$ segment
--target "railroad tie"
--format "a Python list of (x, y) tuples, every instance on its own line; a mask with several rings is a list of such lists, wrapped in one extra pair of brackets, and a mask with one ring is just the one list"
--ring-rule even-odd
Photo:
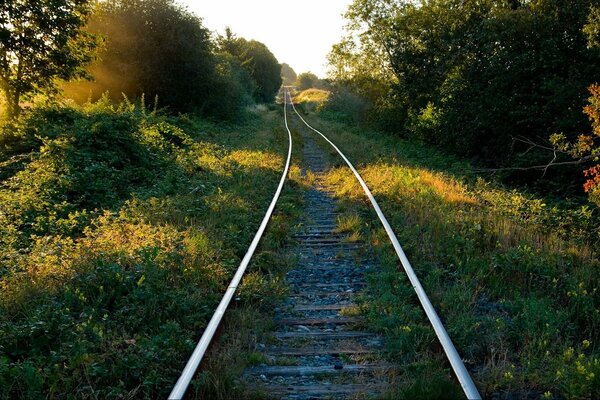
[(329, 399), (370, 398), (380, 395), (388, 386), (396, 371), (394, 366), (382, 360), (383, 341), (381, 337), (364, 329), (367, 323), (360, 315), (357, 297), (366, 286), (364, 273), (375, 264), (372, 258), (360, 252), (364, 247), (364, 243), (348, 241), (346, 235), (336, 231), (338, 217), (337, 202), (331, 193), (323, 189), (319, 181), (320, 175), (328, 166), (328, 156), (309, 135), (304, 135), (304, 151), (306, 166), (316, 177), (313, 187), (307, 191), (305, 199), (305, 216), (302, 232), (296, 235), (297, 247), (293, 248), (299, 260), (298, 265), (286, 275), (286, 279), (290, 287), (290, 295), (276, 311), (277, 329), (267, 343), (258, 345), (256, 349), (264, 354), (265, 363), (248, 368), (244, 373), (243, 381), (247, 388), (255, 389), (275, 398), (301, 400), (325, 398)]

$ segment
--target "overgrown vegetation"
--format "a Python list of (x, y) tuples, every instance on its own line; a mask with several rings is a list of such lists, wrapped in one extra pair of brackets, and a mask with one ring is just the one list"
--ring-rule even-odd
[(318, 88), (320, 83), (320, 79), (312, 72), (303, 72), (297, 76), (295, 84), (299, 90), (303, 91), (309, 89), (314, 88)]
[(221, 50), (237, 59), (240, 64), (252, 77), (255, 84), (254, 90), (252, 94), (257, 102), (272, 102), (282, 83), (281, 68), (275, 57), (268, 48), (264, 44), (254, 40), (249, 40), (235, 36), (231, 30), (227, 28), (224, 36), (218, 38), (219, 46)]
[(293, 98), (294, 103), (299, 105), (298, 106), (302, 109), (306, 111), (307, 109), (314, 110), (322, 110), (327, 103), (331, 94), (329, 91), (318, 89), (308, 89), (300, 92), (296, 94)]
[(21, 103), (23, 99), (29, 100), (38, 93), (51, 95), (56, 93), (58, 79), (66, 80), (86, 75), (84, 65), (92, 59), (93, 51), (97, 43), (95, 37), (82, 30), (92, 10), (91, 2), (86, 0), (26, 1), (4, 2), (0, 7), (0, 88), (7, 106), (7, 113), (10, 118), (17, 118), (21, 111)]
[[(116, 0), (97, 2), (83, 1), (15, 2), (0, 6), (0, 79), (11, 120), (0, 127), (0, 398), (162, 398), (168, 394), (245, 252), (279, 180), (287, 138), (280, 124), (281, 115), (255, 103), (272, 101), (281, 83), (280, 65), (263, 43), (230, 37), (217, 40), (203, 27), (201, 19), (172, 0)], [(239, 325), (234, 334), (219, 338), (228, 343), (226, 350), (208, 358), (208, 365), (188, 392), (194, 397), (224, 399), (236, 396), (235, 375), (248, 361), (247, 351), (255, 335), (267, 325), (265, 313), (285, 291), (280, 279), (287, 261), (278, 251), (286, 241), (299, 203), (297, 185), (287, 184), (278, 207), (226, 322)], [(79, 102), (76, 106), (59, 98), (59, 81), (80, 77), (93, 80), (61, 84), (67, 97)], [(206, 122), (202, 117), (236, 120), (225, 125)], [(101, 43), (95, 62), (85, 69), (97, 43)], [(18, 119), (22, 99), (32, 101)]]
[[(354, 162), (387, 216), (432, 301), (485, 398), (595, 398), (600, 396), (599, 306), (597, 253), (599, 244), (597, 234), (599, 221), (589, 206), (560, 207), (535, 197), (491, 183), (465, 172), (469, 170), (467, 163), (414, 142), (318, 119), (313, 113), (308, 120), (330, 136)], [(373, 327), (385, 335), (388, 349), (394, 362), (405, 365), (403, 379), (393, 399), (434, 398), (462, 398), (431, 328), (401, 267), (385, 233), (353, 175), (341, 164), (327, 175), (327, 181), (344, 203), (344, 214), (340, 219), (340, 229), (353, 231), (374, 245), (383, 267), (371, 276), (371, 292), (362, 305)]]
[(287, 86), (293, 85), (296, 81), (297, 79), (297, 75), (295, 71), (286, 63), (282, 63), (281, 65), (281, 69), (282, 85)]
[(272, 102), (281, 82), (280, 73), (281, 67), (266, 46), (260, 42), (234, 37), (230, 30), (228, 38), (214, 38), (203, 25), (201, 18), (171, 0), (114, 0), (99, 3), (86, 28), (91, 33), (104, 39), (103, 49), (98, 53), (98, 60), (88, 67), (92, 81), (72, 82), (64, 86), (66, 96), (82, 103), (90, 100), (96, 100), (106, 93), (114, 101), (119, 102), (124, 95), (131, 99), (138, 99), (144, 96), (172, 113), (191, 112), (221, 119), (236, 119), (244, 108), (257, 102)]
[[(193, 117), (169, 118), (128, 102), (115, 107), (106, 99), (98, 103), (67, 107), (61, 106), (35, 109), (19, 123), (3, 127), (0, 198), (0, 398), (148, 398), (165, 397), (175, 381), (253, 235), (280, 177), (286, 142), (278, 113), (258, 114), (244, 123), (221, 128)], [(275, 301), (283, 289), (277, 278), (285, 261), (278, 258), (277, 250), (285, 241), (298, 205), (295, 185), (289, 182), (280, 201), (278, 212), (239, 294), (238, 307), (247, 307), (246, 314), (258, 315), (267, 292), (269, 301)], [(219, 380), (201, 379), (191, 393), (222, 393), (234, 383), (220, 375)]]
[[(543, 166), (537, 169), (508, 171), (505, 177), (518, 184), (536, 183), (542, 192), (555, 192), (562, 196), (582, 193), (582, 166), (549, 167), (540, 183), (543, 168), (552, 158), (551, 134), (562, 134), (570, 141), (575, 142), (578, 135), (589, 131), (589, 123), (582, 112), (587, 96), (587, 87), (600, 79), (600, 49), (596, 47), (598, 27), (597, 3), (590, 0), (563, 2), (552, 0), (517, 1), (495, 1), (429, 0), (423, 1), (355, 0), (346, 14), (349, 31), (347, 37), (333, 48), (329, 58), (335, 86), (331, 107), (369, 125), (428, 143), (474, 159), (478, 165), (495, 168)], [(569, 156), (559, 155), (559, 161), (570, 161)], [(336, 100), (345, 103), (347, 108), (338, 106)]]
[[(557, 1), (355, 0), (347, 12), (349, 34), (330, 52), (331, 80), (320, 80), (313, 73), (296, 74), (287, 64), (281, 66), (265, 44), (235, 36), (229, 28), (220, 38), (211, 35), (198, 17), (172, 0), (41, 1), (9, 1), (0, 6), (0, 86), (11, 118), (0, 127), (0, 398), (163, 398), (168, 394), (247, 247), (279, 179), (287, 142), (279, 113), (257, 103), (271, 103), (283, 80), (304, 90), (295, 98), (303, 111), (329, 117), (320, 123), (357, 165), (388, 216), (451, 335), (486, 398), (600, 398), (599, 222), (595, 207), (577, 198), (583, 185), (596, 205), (600, 204), (599, 130), (600, 126), (600, 9), (594, 0)], [(444, 398), (461, 394), (388, 241), (350, 173), (342, 166), (328, 173), (327, 182), (346, 203), (338, 228), (352, 239), (366, 238), (374, 244), (383, 267), (372, 275), (371, 295), (362, 304), (374, 328), (385, 335), (394, 362), (406, 366), (396, 398)], [(223, 399), (245, 396), (235, 386), (236, 377), (253, 356), (250, 345), (269, 324), (265, 315), (285, 292), (281, 277), (289, 261), (282, 253), (299, 206), (298, 168), (294, 168), (269, 229), (226, 322), (237, 327), (219, 338), (229, 350), (214, 352), (190, 391), (192, 397)], [(505, 168), (504, 181), (537, 187), (537, 196), (476, 177), (469, 163), (427, 147), (434, 144), (496, 171)], [(345, 122), (392, 132), (394, 136), (351, 128)], [(557, 154), (552, 163), (570, 168), (547, 167), (549, 150)], [(77, 105), (60, 100), (60, 87)], [(70, 79), (91, 77), (92, 81), (62, 82)]]
[(104, 40), (103, 49), (99, 52), (97, 61), (88, 68), (92, 81), (74, 83), (66, 86), (66, 95), (79, 101), (96, 100), (105, 93), (116, 102), (120, 102), (124, 94), (132, 100), (145, 95), (149, 100), (157, 97), (163, 107), (182, 112), (202, 109), (212, 100), (210, 90), (217, 83), (216, 62), (213, 52), (214, 47), (208, 30), (202, 26), (201, 19), (177, 5), (171, 0), (137, 0), (133, 1), (111, 1), (99, 3), (87, 26), (88, 31)]

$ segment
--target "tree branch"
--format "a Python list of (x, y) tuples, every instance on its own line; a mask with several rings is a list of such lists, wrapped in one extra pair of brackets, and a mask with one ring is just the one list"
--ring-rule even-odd
[(493, 168), (475, 168), (471, 171), (478, 172), (492, 172), (492, 173), (504, 171), (512, 171), (510, 170), (519, 171), (538, 170), (543, 171), (543, 174), (545, 174), (549, 167), (554, 166), (577, 165), (585, 164), (583, 163), (599, 158), (595, 155), (589, 155), (576, 160), (559, 162), (555, 162), (557, 155), (556, 151), (552, 160), (547, 164), (524, 167), (515, 167)]

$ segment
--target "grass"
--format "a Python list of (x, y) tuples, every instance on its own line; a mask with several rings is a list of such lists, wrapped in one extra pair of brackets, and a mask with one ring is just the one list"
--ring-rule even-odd
[(298, 93), (293, 97), (293, 101), (300, 109), (305, 110), (321, 110), (324, 106), (329, 98), (332, 92), (325, 90), (311, 88)]
[[(169, 118), (130, 104), (115, 106), (102, 102), (81, 107), (64, 106), (35, 109), (23, 122), (1, 128), (0, 145), (0, 398), (164, 398), (172, 387), (253, 236), (280, 177), (287, 142), (279, 111), (253, 109), (242, 123), (223, 126), (190, 117)], [(364, 132), (310, 115), (309, 119), (338, 143), (358, 168), (381, 205), (484, 397), (513, 398), (537, 397), (582, 399), (600, 397), (600, 310), (597, 220), (593, 207), (554, 203), (469, 175), (467, 163), (422, 146), (380, 134)], [(346, 314), (368, 313), (370, 328), (385, 335), (391, 359), (404, 367), (390, 398), (459, 398), (461, 392), (384, 232), (350, 172), (340, 164), (324, 180), (344, 202), (338, 231), (373, 243), (382, 268), (369, 277), (371, 295)], [(189, 393), (191, 398), (238, 399), (246, 395), (235, 383), (246, 365), (263, 361), (254, 351), (255, 342), (268, 342), (269, 310), (287, 293), (281, 277), (292, 261), (283, 251), (300, 210), (302, 183), (315, 177), (303, 177), (295, 164), (274, 216), (218, 337)]]
[[(600, 348), (599, 344), (600, 298), (597, 287), (599, 277), (597, 223), (592, 206), (553, 204), (528, 194), (506, 188), (468, 173), (470, 166), (460, 160), (417, 144), (381, 134), (357, 131), (351, 127), (310, 114), (309, 121), (332, 138), (356, 165), (388, 218), (432, 301), (473, 376), (484, 398), (521, 398), (532, 397), (586, 399), (600, 396)], [(433, 332), (399, 263), (386, 235), (351, 172), (341, 164), (326, 175), (326, 182), (345, 203), (346, 214), (339, 219), (339, 230), (355, 232), (373, 243), (383, 268), (370, 275), (371, 297), (360, 307), (367, 307), (371, 328), (385, 335), (391, 358), (405, 367), (405, 373), (390, 398), (461, 398), (461, 394)]]
[[(115, 106), (101, 102), (80, 107), (62, 106), (36, 109), (18, 125), (5, 126), (1, 134), (0, 246), (0, 398), (154, 398), (167, 396), (254, 235), (279, 180), (288, 144), (278, 111), (255, 110), (241, 123), (222, 126), (192, 117), (169, 118), (130, 104)], [(273, 218), (219, 336), (206, 361), (203, 371), (190, 390), (191, 397), (232, 398), (238, 373), (252, 358), (251, 347), (260, 331), (268, 328), (268, 313), (273, 303), (286, 292), (280, 277), (289, 261), (281, 251), (300, 206), (299, 168), (294, 166)]]
[(319, 103), (323, 103), (327, 101), (331, 93), (326, 90), (312, 88), (299, 92), (294, 98), (294, 103), (303, 103), (310, 102)]

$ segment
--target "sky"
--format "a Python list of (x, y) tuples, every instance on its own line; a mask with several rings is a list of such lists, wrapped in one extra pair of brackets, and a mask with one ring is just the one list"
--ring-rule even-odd
[(339, 42), (343, 34), (344, 19), (342, 15), (347, 9), (352, 0), (300, 0), (296, 1), (284, 0), (177, 0), (203, 19), (204, 26), (214, 32), (222, 34), (228, 25), (237, 36), (250, 40), (254, 39), (265, 44), (280, 62), (289, 64), (297, 74), (310, 71), (322, 78), (326, 75), (326, 57), (334, 43)]

